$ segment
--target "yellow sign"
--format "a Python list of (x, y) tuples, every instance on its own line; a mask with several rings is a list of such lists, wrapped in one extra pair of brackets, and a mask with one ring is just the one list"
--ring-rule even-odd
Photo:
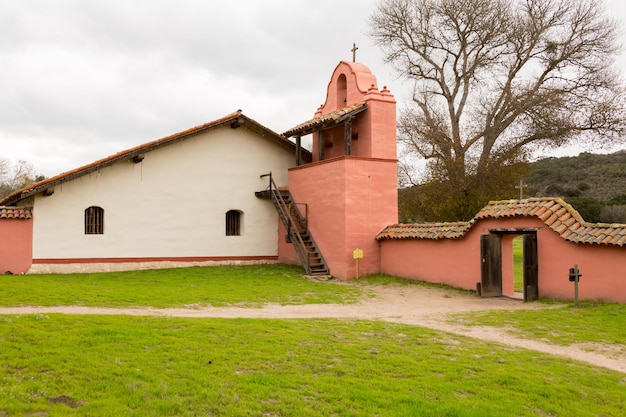
[(356, 259), (362, 259), (363, 257), (363, 250), (358, 248), (353, 251), (353, 258)]

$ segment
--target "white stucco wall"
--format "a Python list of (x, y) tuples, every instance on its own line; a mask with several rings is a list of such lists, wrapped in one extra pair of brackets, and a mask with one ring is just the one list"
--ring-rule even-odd
[[(258, 136), (244, 127), (237, 129), (224, 127), (198, 135), (147, 153), (143, 162), (124, 161), (56, 186), (53, 196), (36, 195), (34, 207), (33, 259), (104, 258), (238, 257), (259, 256), (277, 256), (278, 217), (270, 201), (256, 198), (253, 192), (266, 189), (268, 179), (258, 177), (272, 170), (276, 183), (287, 186), (287, 168), (294, 165), (294, 154)], [(84, 210), (90, 206), (100, 206), (105, 210), (103, 235), (84, 235)], [(231, 209), (243, 211), (241, 236), (225, 236), (225, 213)]]

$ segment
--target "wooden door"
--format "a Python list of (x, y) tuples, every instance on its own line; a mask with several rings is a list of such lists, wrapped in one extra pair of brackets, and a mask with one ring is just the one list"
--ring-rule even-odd
[(502, 259), (501, 236), (496, 234), (481, 235), (481, 297), (491, 297), (502, 296)]
[(537, 237), (535, 233), (530, 234), (525, 234), (523, 237), (523, 272), (524, 294), (524, 301), (533, 301), (538, 299), (538, 264), (537, 241)]

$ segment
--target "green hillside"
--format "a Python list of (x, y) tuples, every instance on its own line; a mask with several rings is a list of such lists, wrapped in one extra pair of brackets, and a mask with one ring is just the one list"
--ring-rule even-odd
[(618, 223), (626, 223), (626, 149), (615, 153), (606, 155), (600, 154), (582, 153), (576, 157), (547, 158), (531, 163), (531, 174), (524, 180), (528, 187), (525, 195), (530, 196), (562, 197), (579, 211), (585, 220), (593, 222)]
[(584, 195), (602, 201), (608, 201), (626, 195), (626, 149), (616, 153), (606, 155), (583, 153), (576, 157), (546, 158), (531, 164), (531, 175), (524, 180), (532, 187), (531, 193), (537, 196), (551, 196), (574, 197)]
[[(530, 174), (524, 178), (523, 198), (534, 197), (561, 197), (578, 211), (586, 221), (597, 223), (626, 223), (626, 149), (612, 154), (600, 154), (582, 153), (576, 157), (545, 158), (530, 164)], [(420, 186), (399, 189), (399, 221), (410, 223), (430, 220), (423, 217), (419, 207), (425, 203), (421, 200)], [(519, 191), (513, 191), (509, 198), (519, 198)]]

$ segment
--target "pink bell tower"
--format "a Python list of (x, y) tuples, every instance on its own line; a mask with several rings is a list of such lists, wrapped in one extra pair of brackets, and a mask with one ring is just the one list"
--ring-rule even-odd
[[(340, 279), (348, 279), (380, 272), (380, 249), (375, 237), (382, 229), (398, 222), (397, 193), (396, 111), (396, 103), (392, 94), (384, 86), (380, 91), (377, 85), (376, 78), (366, 66), (355, 62), (341, 61), (333, 73), (326, 92), (326, 101), (317, 111), (314, 118), (291, 129), (282, 135), (295, 138), (298, 144), (302, 136), (312, 134), (312, 162), (289, 169), (289, 190), (295, 202), (307, 207), (309, 229), (326, 261), (331, 275)], [(280, 239), (279, 250), (279, 260), (284, 261), (293, 260), (289, 245)]]

